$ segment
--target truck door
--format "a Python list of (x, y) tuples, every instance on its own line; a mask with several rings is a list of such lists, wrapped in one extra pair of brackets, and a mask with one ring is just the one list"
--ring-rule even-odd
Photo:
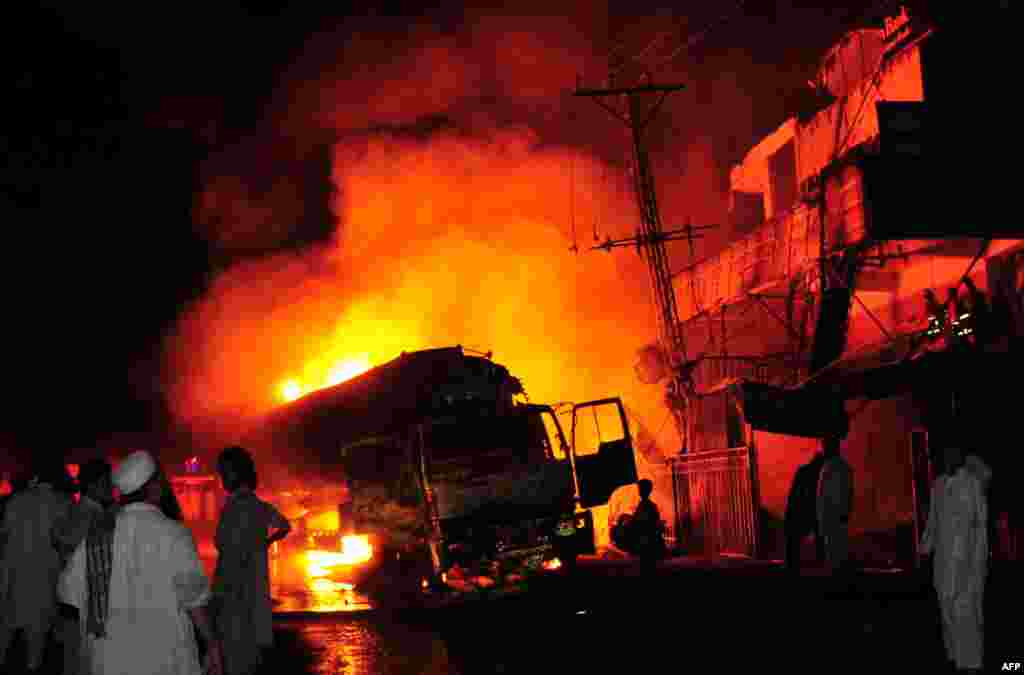
[(619, 398), (608, 398), (574, 405), (572, 412), (572, 441), (571, 446), (577, 478), (581, 506), (587, 509), (607, 503), (616, 488), (637, 482), (638, 478), (633, 447), (625, 410)]

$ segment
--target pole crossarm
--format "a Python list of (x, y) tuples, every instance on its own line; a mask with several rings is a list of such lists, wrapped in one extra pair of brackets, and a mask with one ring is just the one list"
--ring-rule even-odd
[[(573, 96), (595, 98), (597, 104), (627, 126), (637, 129), (644, 129), (660, 108), (670, 93), (684, 89), (687, 85), (661, 85), (648, 84), (633, 87), (600, 89), (592, 88), (577, 88)], [(624, 95), (629, 97), (632, 102), (636, 94), (660, 93), (661, 95), (645, 116), (642, 121), (638, 121), (632, 114), (624, 114), (600, 100), (601, 98)]]
[(642, 93), (669, 93), (684, 89), (687, 85), (659, 85), (649, 84), (635, 87), (601, 89), (583, 88), (577, 89), (574, 93), (575, 96), (589, 97), (601, 97), (619, 95), (624, 95)]
[(644, 232), (638, 232), (635, 236), (621, 239), (614, 239), (608, 238), (603, 242), (591, 247), (590, 250), (608, 250), (616, 248), (635, 246), (642, 247), (660, 242), (675, 241), (687, 241), (698, 238), (703, 238), (703, 234), (694, 234), (694, 231), (712, 229), (717, 225), (705, 225), (703, 226), (689, 226), (672, 230), (652, 233)]

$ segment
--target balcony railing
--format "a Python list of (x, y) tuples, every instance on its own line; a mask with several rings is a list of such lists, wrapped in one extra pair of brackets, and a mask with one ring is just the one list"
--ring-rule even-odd
[(742, 298), (752, 292), (765, 290), (814, 265), (819, 255), (820, 232), (819, 221), (816, 209), (802, 204), (779, 217), (766, 222), (746, 236), (730, 243), (720, 252), (699, 262), (678, 274), (674, 280), (681, 317), (685, 321), (705, 310), (711, 310)]
[(765, 384), (784, 385), (795, 382), (806, 368), (806, 364), (789, 354), (768, 354), (758, 357), (705, 356), (694, 370), (694, 378), (699, 391), (709, 391), (724, 382), (743, 379)]

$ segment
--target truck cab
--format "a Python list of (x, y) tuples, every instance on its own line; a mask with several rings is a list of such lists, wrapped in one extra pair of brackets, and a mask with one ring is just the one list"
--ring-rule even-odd
[(419, 450), (420, 479), (431, 526), (429, 542), (434, 578), (424, 585), (426, 589), (449, 588), (464, 592), (485, 588), (512, 589), (535, 574), (573, 569), (577, 556), (596, 551), (592, 508), (607, 503), (614, 489), (637, 481), (635, 463), (625, 412), (619, 399), (611, 398), (574, 405), (571, 409), (572, 441), (568, 443), (554, 408), (543, 405), (521, 405), (495, 415), (437, 418), (422, 426)]

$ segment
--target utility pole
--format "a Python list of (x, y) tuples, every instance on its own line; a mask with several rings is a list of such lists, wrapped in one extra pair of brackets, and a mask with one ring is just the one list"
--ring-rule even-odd
[[(621, 88), (613, 87), (611, 81), (606, 89), (589, 89), (577, 87), (573, 95), (593, 98), (597, 104), (628, 126), (631, 132), (634, 168), (633, 177), (634, 189), (641, 216), (641, 227), (633, 237), (615, 240), (608, 238), (602, 243), (591, 248), (610, 252), (612, 248), (634, 246), (647, 261), (653, 293), (659, 316), (659, 340), (670, 367), (669, 391), (666, 399), (675, 420), (681, 443), (681, 453), (687, 453), (688, 441), (687, 426), (685, 419), (686, 398), (692, 391), (683, 332), (681, 327), (665, 242), (686, 239), (689, 243), (692, 256), (695, 231), (709, 229), (714, 226), (687, 226), (667, 231), (663, 230), (658, 209), (655, 185), (643, 139), (643, 132), (670, 93), (683, 89), (686, 85), (653, 85), (648, 78), (646, 84)], [(644, 115), (640, 98), (647, 94), (659, 94), (658, 98)], [(610, 98), (617, 99), (626, 98), (626, 110), (622, 113), (604, 101)]]

